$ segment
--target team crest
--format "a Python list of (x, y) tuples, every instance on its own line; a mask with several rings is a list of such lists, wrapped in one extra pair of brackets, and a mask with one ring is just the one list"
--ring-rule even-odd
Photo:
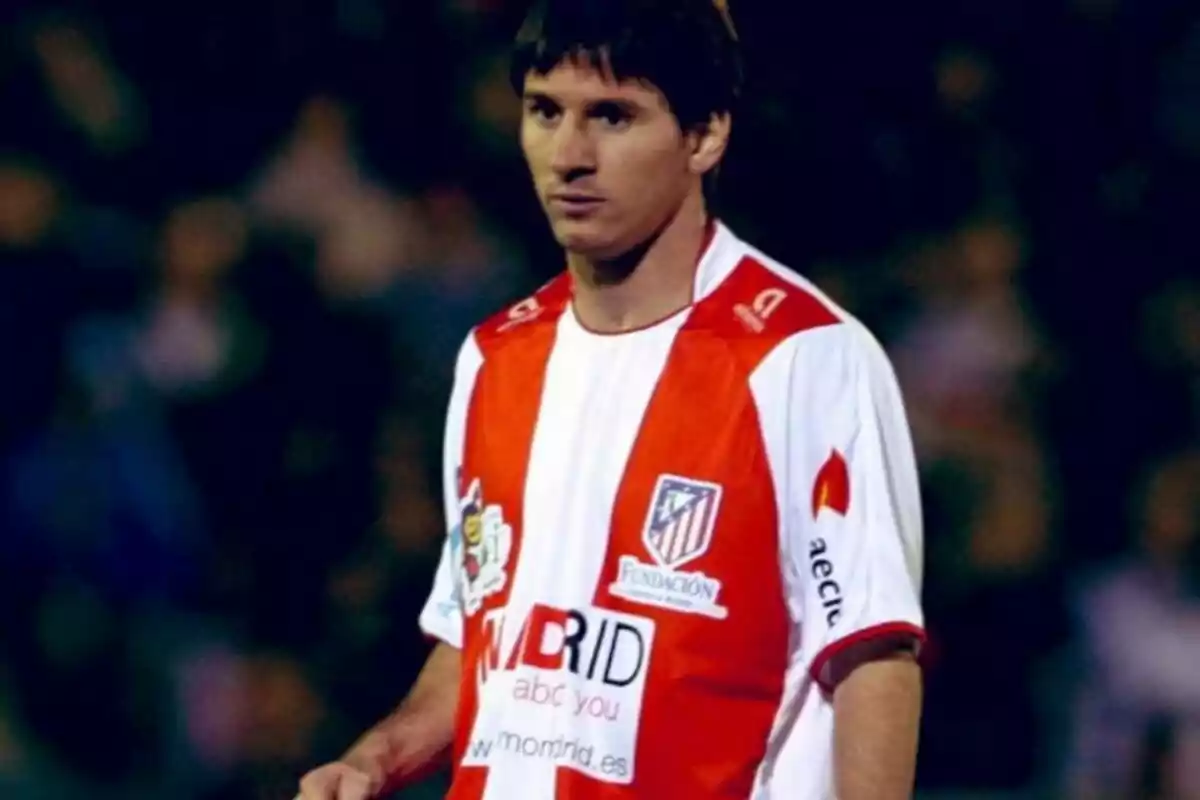
[(723, 490), (720, 485), (669, 475), (661, 475), (656, 484), (642, 532), (642, 542), (654, 563), (646, 563), (633, 556), (621, 556), (617, 580), (608, 588), (613, 595), (629, 600), (688, 613), (695, 613), (723, 620), (728, 610), (717, 603), (721, 582), (700, 572), (680, 571), (680, 567), (704, 555), (711, 545)]
[(457, 583), (464, 612), (469, 616), (477, 612), (485, 598), (503, 589), (507, 581), (507, 564), (512, 544), (512, 528), (504, 521), (501, 506), (494, 504), (489, 505), (484, 502), (480, 480), (475, 478), (460, 499), (460, 519), (454, 539), (455, 559), (459, 573)]

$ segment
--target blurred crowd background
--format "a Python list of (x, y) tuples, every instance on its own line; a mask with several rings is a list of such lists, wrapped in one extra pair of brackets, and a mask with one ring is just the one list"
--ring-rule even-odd
[[(506, 84), (505, 48), (525, 9), (516, 0), (314, 0), (307, 2), (80, 0), (18, 4), (0, 4), (0, 796), (17, 800), (287, 800), (303, 770), (337, 753), (402, 697), (427, 651), (414, 622), (429, 586), (442, 531), (438, 484), (441, 425), (455, 350), (470, 326), (561, 269), (515, 149), (519, 107)], [(1200, 18), (1196, 3), (1170, 0), (1007, 0), (805, 3), (742, 0), (731, 7), (747, 49), (749, 96), (722, 179), (722, 216), (744, 236), (808, 276), (869, 324), (889, 348), (904, 388), (922, 465), (927, 519), (927, 691), (919, 787), (931, 797), (1200, 797)], [(408, 796), (439, 796), (436, 780)]]

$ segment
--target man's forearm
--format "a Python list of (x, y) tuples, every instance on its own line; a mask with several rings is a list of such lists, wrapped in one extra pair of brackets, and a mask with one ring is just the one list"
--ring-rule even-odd
[(440, 766), (447, 755), (453, 739), (461, 670), (460, 651), (445, 644), (439, 644), (430, 655), (410, 693), (400, 706), (360, 738), (344, 757), (343, 761), (375, 771), (381, 769), (386, 786), (390, 788), (409, 782)]
[(837, 800), (903, 800), (911, 797), (914, 783), (922, 694), (920, 667), (911, 653), (900, 652), (863, 663), (855, 668), (837, 686), (834, 696), (835, 721), (834, 746), (835, 787)]

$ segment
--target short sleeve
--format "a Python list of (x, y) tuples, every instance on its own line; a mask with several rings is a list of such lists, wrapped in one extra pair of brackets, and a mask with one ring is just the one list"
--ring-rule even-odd
[(837, 326), (799, 336), (791, 371), (788, 435), (788, 490), (785, 551), (791, 568), (792, 607), (802, 609), (801, 646), (813, 678), (827, 691), (833, 687), (828, 667), (833, 656), (852, 645), (880, 637), (899, 637), (918, 643), (924, 639), (924, 622), (920, 599), (923, 566), (920, 494), (914, 453), (901, 395), (891, 366), (883, 350), (867, 330), (852, 319)]
[(460, 556), (459, 472), (462, 465), (467, 414), (477, 374), (483, 358), (472, 334), (460, 349), (456, 364), (454, 382), (447, 411), (444, 436), (442, 474), (443, 500), (447, 531), (431, 592), (419, 617), (419, 625), (425, 634), (461, 649), (463, 638), (463, 619), (458, 587), (458, 564)]

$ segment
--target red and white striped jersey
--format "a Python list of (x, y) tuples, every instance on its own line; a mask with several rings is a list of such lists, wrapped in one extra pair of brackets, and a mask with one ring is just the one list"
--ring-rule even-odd
[(693, 305), (650, 327), (614, 336), (589, 332), (575, 319), (567, 275), (473, 330), (459, 355), (445, 438), (445, 504), (452, 527), (421, 624), (426, 632), (462, 650), (463, 667), (451, 800), (577, 800), (643, 798), (826, 800), (832, 796), (832, 707), (823, 667), (838, 648), (876, 634), (922, 636), (922, 536), (917, 474), (901, 398), (886, 354), (863, 326), (804, 281), (718, 225), (696, 271)]

